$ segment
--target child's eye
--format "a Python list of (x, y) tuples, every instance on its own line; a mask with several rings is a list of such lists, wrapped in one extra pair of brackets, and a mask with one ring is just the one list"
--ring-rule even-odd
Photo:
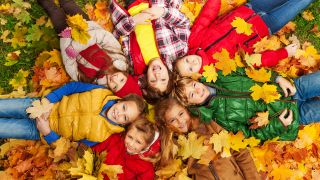
[(191, 93), (191, 98), (195, 97), (194, 96), (194, 93)]
[(116, 90), (117, 89), (117, 85), (113, 87), (113, 90)]
[(141, 144), (141, 142), (139, 141), (135, 141), (139, 144)]
[(178, 115), (182, 116), (184, 113), (185, 112), (182, 112)]
[(190, 66), (189, 71), (192, 72), (193, 72), (193, 70)]
[(161, 79), (162, 82), (165, 82), (167, 80), (165, 79)]
[(126, 109), (125, 104), (123, 104), (123, 109), (125, 112)]
[(176, 119), (171, 119), (173, 120), (170, 120), (171, 125), (175, 120)]
[(124, 82), (124, 79), (121, 79), (120, 82)]
[(196, 83), (193, 83), (193, 87), (195, 88), (196, 87)]

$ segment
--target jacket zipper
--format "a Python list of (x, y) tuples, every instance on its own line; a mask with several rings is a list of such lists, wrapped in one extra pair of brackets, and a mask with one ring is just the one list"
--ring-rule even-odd
[(214, 176), (215, 180), (219, 180), (219, 178), (214, 167), (212, 166), (212, 162), (211, 160), (208, 167), (212, 175)]
[[(228, 32), (218, 39), (210, 44), (210, 45), (205, 48), (204, 51), (207, 51), (213, 46), (219, 42), (226, 37), (235, 29), (237, 28), (234, 27), (232, 28), (228, 31)], [(253, 14), (249, 16), (249, 17), (245, 19), (246, 22), (256, 15), (256, 13), (253, 13)]]
[(244, 42), (243, 44), (248, 48), (248, 43), (252, 40), (253, 40), (258, 37), (258, 34), (255, 35), (249, 39)]

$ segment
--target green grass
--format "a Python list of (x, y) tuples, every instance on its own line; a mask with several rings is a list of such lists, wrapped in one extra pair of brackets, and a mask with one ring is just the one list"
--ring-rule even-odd
[[(38, 41), (28, 43), (27, 46), (15, 48), (11, 47), (10, 43), (3, 43), (2, 39), (0, 42), (0, 86), (4, 91), (4, 93), (11, 92), (12, 88), (9, 84), (10, 79), (12, 79), (14, 75), (19, 69), (30, 70), (32, 73), (32, 68), (35, 60), (38, 54), (44, 50), (50, 50), (54, 48), (59, 48), (59, 41), (57, 36), (54, 30), (50, 28), (43, 28), (44, 33), (45, 31), (46, 36), (44, 36)], [(297, 26), (295, 34), (297, 34), (301, 42), (306, 41), (310, 41), (319, 51), (320, 47), (320, 38), (309, 32), (312, 27), (316, 22), (320, 28), (320, 0), (316, 0), (311, 7), (307, 8), (312, 11), (316, 19), (310, 22), (308, 22), (301, 17), (301, 15), (297, 16), (294, 21), (296, 22)], [(29, 2), (32, 6), (32, 8), (28, 9), (31, 18), (30, 22), (22, 24), (27, 28), (31, 27), (36, 21), (40, 16), (46, 15), (42, 8), (37, 4), (36, 0), (24, 0), (25, 2)], [(16, 31), (14, 29), (15, 25), (20, 22), (12, 15), (4, 14), (0, 14), (0, 18), (8, 20), (6, 24), (0, 26), (0, 36), (6, 29), (12, 32)], [(21, 52), (19, 60), (17, 64), (8, 67), (4, 66), (6, 55), (10, 52), (17, 51), (15, 50), (20, 50)], [(79, 5), (83, 7), (87, 3), (92, 3), (97, 0), (75, 0)], [(1, 0), (1, 4), (8, 3), (13, 3), (13, 0)], [(16, 2), (23, 0), (15, 0)], [(30, 79), (33, 74), (30, 74)], [(8, 37), (12, 37), (12, 33), (11, 35)]]

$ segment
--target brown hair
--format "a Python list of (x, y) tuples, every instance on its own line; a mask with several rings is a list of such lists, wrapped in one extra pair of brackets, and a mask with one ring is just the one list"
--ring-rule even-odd
[(167, 165), (174, 159), (175, 153), (176, 152), (173, 152), (175, 144), (173, 140), (174, 132), (170, 129), (167, 127), (165, 118), (164, 116), (169, 109), (174, 105), (178, 105), (182, 106), (176, 99), (172, 98), (167, 98), (157, 103), (155, 107), (155, 118), (158, 129), (159, 128), (161, 136), (161, 152), (160, 167), (163, 167)]
[(140, 116), (142, 116), (146, 114), (147, 112), (147, 105), (142, 97), (138, 95), (134, 94), (129, 94), (127, 95), (121, 99), (119, 99), (119, 102), (124, 101), (134, 101), (136, 104), (140, 113)]
[[(140, 117), (140, 118), (132, 123), (128, 128), (127, 132), (131, 130), (133, 128), (138, 129), (136, 130), (142, 133), (143, 133), (143, 138), (148, 146), (150, 146), (154, 139), (157, 128), (154, 124), (149, 121), (144, 117)], [(142, 159), (149, 162), (156, 163), (160, 158), (160, 153), (156, 153), (155, 155), (146, 157), (141, 154), (140, 157)]]
[(188, 103), (187, 95), (185, 94), (186, 88), (185, 88), (187, 84), (192, 83), (190, 82), (195, 81), (189, 77), (181, 77), (177, 79), (176, 79), (174, 83), (174, 88), (171, 94), (171, 96), (177, 99), (183, 106), (187, 106), (191, 104)]
[(169, 78), (167, 86), (165, 91), (164, 92), (160, 92), (160, 90), (153, 87), (149, 85), (148, 80), (148, 76), (146, 72), (146, 79), (144, 80), (148, 81), (145, 83), (147, 84), (146, 88), (142, 90), (143, 94), (143, 96), (148, 103), (153, 104), (157, 103), (157, 101), (162, 99), (168, 96), (171, 92), (174, 87), (174, 83), (173, 82), (175, 75), (175, 74), (171, 72), (168, 68), (166, 64), (164, 64), (167, 69)]

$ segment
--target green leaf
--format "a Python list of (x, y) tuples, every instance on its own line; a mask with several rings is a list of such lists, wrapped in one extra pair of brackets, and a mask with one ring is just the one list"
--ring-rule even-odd
[(28, 29), (28, 33), (29, 33), (26, 37), (26, 39), (28, 42), (33, 41), (39, 41), (43, 34), (43, 32), (39, 27), (38, 25), (32, 25), (32, 27)]
[(4, 64), (4, 66), (11, 66), (17, 63), (19, 61), (15, 60), (9, 60), (11, 61), (6, 61)]
[(24, 23), (29, 23), (31, 19), (30, 15), (26, 10), (22, 10), (21, 13), (20, 13), (16, 16), (17, 20), (18, 20)]

